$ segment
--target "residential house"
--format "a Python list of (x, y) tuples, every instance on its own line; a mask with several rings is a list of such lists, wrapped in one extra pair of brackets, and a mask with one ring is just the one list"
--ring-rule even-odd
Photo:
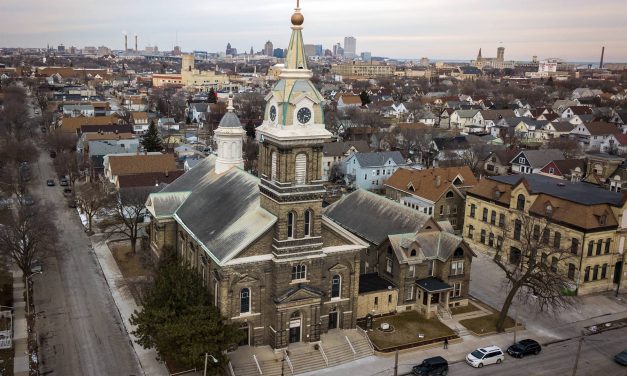
[(491, 152), (485, 160), (483, 164), (483, 170), (486, 175), (508, 175), (511, 171), (511, 166), (510, 161), (520, 152), (517, 150), (506, 150), (496, 150)]
[(567, 137), (572, 132), (575, 127), (576, 126), (567, 121), (554, 121), (550, 122), (546, 122), (542, 129), (543, 133), (543, 139), (550, 139), (554, 138)]
[(580, 106), (580, 102), (576, 99), (572, 100), (561, 99), (559, 99), (554, 102), (552, 109), (555, 113), (561, 114), (560, 115), (568, 108), (572, 106)]
[(147, 132), (150, 124), (149, 117), (147, 112), (131, 112), (131, 121), (133, 125), (133, 133), (140, 135), (142, 135)]
[(540, 170), (539, 174), (575, 182), (581, 181), (585, 175), (585, 169), (586, 163), (585, 159), (561, 159), (559, 160), (554, 160), (550, 162)]
[(576, 126), (570, 133), (576, 138), (585, 150), (600, 150), (603, 143), (609, 143), (610, 136), (621, 132), (612, 124), (603, 122), (591, 122), (589, 123), (583, 123)]
[(494, 127), (503, 119), (514, 117), (516, 116), (513, 110), (506, 109), (504, 110), (484, 110), (480, 111), (484, 122), (485, 130), (492, 133), (492, 128)]
[[(476, 133), (480, 131), (484, 131), (486, 129), (483, 125), (483, 118), (480, 110), (456, 110), (451, 115), (449, 120), (452, 128), (463, 129), (467, 133)], [(472, 132), (468, 131), (474, 128), (476, 126), (478, 126), (478, 129)]]
[(625, 159), (624, 157), (597, 152), (586, 153), (587, 164), (586, 169), (586, 176), (584, 181), (601, 186), (610, 186), (610, 179), (614, 176), (614, 172), (624, 163)]
[(139, 173), (128, 175), (119, 175), (116, 181), (116, 188), (119, 190), (130, 188), (142, 188), (159, 187), (165, 184), (169, 184), (185, 173), (183, 170), (175, 170), (171, 171), (165, 171), (153, 172)]
[(341, 167), (345, 159), (358, 152), (367, 153), (365, 152), (370, 152), (371, 149), (366, 141), (348, 141), (346, 142), (336, 142), (326, 143), (323, 145), (322, 156), (322, 164), (321, 166), (322, 172), (321, 176), (322, 180), (327, 181), (330, 179), (331, 171), (335, 168), (339, 170), (338, 172), (342, 173)]
[(60, 120), (60, 124), (59, 129), (64, 133), (79, 134), (82, 125), (93, 125), (100, 126), (104, 128), (109, 125), (119, 124), (120, 120), (117, 116), (86, 117), (82, 116), (78, 117), (62, 117)]
[(95, 109), (93, 105), (81, 104), (69, 104), (67, 105), (63, 105), (63, 115), (67, 117), (77, 117), (81, 116), (88, 117), (95, 117)]
[(159, 118), (157, 124), (158, 128), (159, 128), (165, 131), (179, 131), (180, 129), (179, 124), (173, 119), (175, 118)]
[(386, 196), (408, 207), (434, 217), (436, 221), (449, 221), (456, 233), (461, 233), (463, 226), (465, 191), (478, 183), (468, 165), (462, 167), (432, 168), (421, 170), (417, 170), (406, 168), (399, 169), (385, 182)]
[(362, 103), (361, 99), (359, 95), (354, 95), (342, 94), (339, 98), (337, 102), (337, 107), (338, 109), (342, 109), (354, 107), (361, 107)]
[(434, 113), (428, 110), (423, 110), (419, 112), (414, 116), (414, 120), (417, 120), (417, 122), (427, 125), (432, 127), (436, 125), (438, 118)]
[(207, 121), (208, 115), (210, 112), (210, 108), (209, 103), (201, 102), (190, 102), (186, 110), (187, 117), (192, 123), (203, 124)]
[(534, 174), (539, 173), (544, 166), (551, 161), (558, 159), (564, 159), (564, 155), (562, 151), (555, 149), (544, 149), (542, 150), (521, 150), (510, 162), (512, 168), (512, 172), (524, 174)]
[[(623, 256), (625, 239), (625, 200), (620, 193), (611, 192), (582, 182), (575, 183), (538, 174), (490, 177), (481, 181), (467, 192), (465, 227), (465, 240), (476, 249), (492, 253), (499, 249), (503, 250), (502, 259), (512, 264), (520, 263), (522, 259), (521, 242), (542, 241), (548, 248), (561, 250), (571, 257), (540, 255), (540, 260), (571, 280), (571, 290), (579, 295), (616, 290), (615, 280), (620, 273), (624, 262)], [(627, 281), (623, 277), (622, 288), (627, 287)]]
[(578, 115), (592, 115), (592, 110), (590, 107), (586, 106), (582, 106), (578, 105), (579, 106), (570, 106), (565, 109), (561, 114), (561, 118), (566, 119), (571, 119), (573, 116)]
[(615, 133), (611, 134), (601, 142), (600, 149), (601, 152), (606, 153), (617, 154), (623, 156), (627, 155), (627, 134), (623, 133)]
[(347, 185), (366, 190), (380, 190), (384, 187), (385, 181), (400, 167), (408, 165), (399, 151), (392, 151), (390, 152), (376, 152), (364, 153), (358, 152), (345, 159), (343, 166), (343, 170), (345, 173), (345, 180)]
[[(436, 222), (427, 215), (375, 194), (362, 190), (357, 190), (326, 208), (324, 215), (329, 220), (360, 239), (368, 247), (361, 253), (358, 317), (363, 317), (369, 314), (379, 315), (410, 310), (416, 310), (428, 317), (433, 317), (437, 314), (450, 315), (449, 308), (467, 305), (469, 296), (468, 285), (472, 259), (475, 255), (463, 240), (445, 230), (445, 224)], [(358, 218), (386, 218), (382, 221), (363, 221)]]
[(118, 187), (118, 180), (119, 176), (128, 175), (132, 175), (141, 173), (175, 171), (178, 169), (174, 155), (170, 154), (164, 154), (160, 152), (150, 152), (142, 154), (135, 154), (131, 153), (121, 154), (110, 154), (105, 156), (103, 161), (104, 171), (104, 177), (111, 183)]

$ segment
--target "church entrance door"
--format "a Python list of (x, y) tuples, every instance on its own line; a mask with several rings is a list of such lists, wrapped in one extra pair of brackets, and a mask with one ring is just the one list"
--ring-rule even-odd
[(339, 318), (339, 314), (337, 311), (333, 311), (329, 313), (329, 330), (333, 329), (337, 329), (338, 327), (339, 321), (338, 323)]
[(289, 343), (296, 343), (301, 341), (301, 318), (299, 312), (294, 312), (290, 318), (289, 327)]
[(242, 340), (237, 344), (240, 346), (247, 346), (250, 344), (249, 341), (249, 327), (247, 323), (244, 323), (241, 327), (240, 325), (240, 329), (244, 335), (242, 338)]

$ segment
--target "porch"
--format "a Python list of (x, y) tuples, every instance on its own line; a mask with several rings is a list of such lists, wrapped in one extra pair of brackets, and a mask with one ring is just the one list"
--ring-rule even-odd
[(443, 318), (451, 318), (451, 313), (449, 307), (449, 302), (450, 294), (453, 289), (452, 286), (434, 277), (428, 277), (416, 281), (417, 289), (417, 310), (429, 319), (439, 314)]

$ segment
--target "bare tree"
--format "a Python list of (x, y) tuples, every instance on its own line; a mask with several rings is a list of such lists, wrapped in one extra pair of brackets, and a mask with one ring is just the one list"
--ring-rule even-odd
[(92, 233), (92, 223), (95, 215), (111, 203), (111, 197), (103, 188), (102, 184), (98, 182), (88, 182), (77, 186), (77, 202), (79, 207), (86, 216), (88, 220), (88, 231)]
[(103, 231), (109, 235), (116, 234), (121, 234), (125, 236), (130, 240), (132, 252), (136, 253), (137, 240), (139, 237), (139, 232), (142, 227), (146, 211), (145, 204), (149, 194), (153, 191), (153, 188), (126, 188), (120, 190), (113, 198), (110, 203), (109, 207), (111, 215), (99, 224)]
[(18, 205), (13, 216), (8, 217), (6, 225), (0, 225), (0, 250), (4, 255), (9, 255), (22, 271), (26, 277), (31, 274), (31, 267), (33, 260), (54, 249), (57, 239), (57, 231), (54, 224), (50, 219), (49, 213), (53, 210), (44, 206), (32, 206)]
[[(552, 208), (548, 205), (543, 215), (533, 216), (518, 212), (511, 226), (503, 224), (501, 228), (504, 237), (495, 239), (493, 233), (489, 235), (482, 233), (482, 243), (487, 240), (488, 244), (494, 244), (496, 249), (493, 259), (497, 266), (505, 273), (507, 288), (507, 294), (499, 315), (496, 325), (497, 332), (502, 332), (508, 312), (515, 297), (524, 302), (533, 301), (534, 305), (542, 311), (558, 312), (570, 306), (574, 300), (565, 293), (572, 289), (575, 277), (574, 269), (569, 265), (574, 261), (577, 249), (571, 253), (571, 249), (563, 249), (561, 235), (556, 239), (554, 232), (551, 240), (551, 220)], [(509, 250), (505, 250), (505, 243), (510, 246)], [(504, 243), (503, 238), (507, 239)]]

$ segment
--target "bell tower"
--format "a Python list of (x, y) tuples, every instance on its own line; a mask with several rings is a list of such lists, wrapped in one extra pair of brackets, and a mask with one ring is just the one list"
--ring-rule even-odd
[(263, 123), (256, 132), (260, 144), (259, 159), (261, 206), (276, 216), (277, 220), (274, 229), (273, 252), (276, 258), (302, 256), (321, 252), (322, 242), (321, 232), (322, 200), (325, 192), (321, 178), (322, 145), (331, 139), (332, 135), (325, 129), (321, 95), (311, 82), (312, 72), (308, 69), (302, 34), (304, 19), (298, 4), (291, 18), (292, 31), (286, 58), (286, 65), (279, 76), (279, 80), (270, 93), (265, 97), (267, 101)]

